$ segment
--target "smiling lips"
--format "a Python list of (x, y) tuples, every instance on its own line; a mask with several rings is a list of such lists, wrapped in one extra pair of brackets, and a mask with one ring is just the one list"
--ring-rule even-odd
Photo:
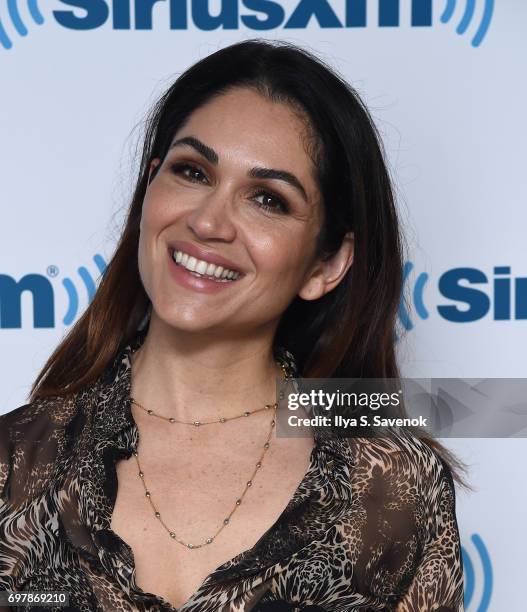
[(219, 282), (231, 282), (237, 280), (242, 274), (238, 271), (221, 266), (195, 257), (181, 250), (174, 249), (172, 252), (172, 257), (175, 263), (183, 267), (195, 276), (205, 278)]

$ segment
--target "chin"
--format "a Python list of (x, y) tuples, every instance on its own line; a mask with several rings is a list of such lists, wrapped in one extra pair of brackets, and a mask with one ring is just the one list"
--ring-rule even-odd
[(154, 305), (153, 308), (152, 318), (157, 318), (157, 325), (163, 328), (168, 328), (175, 331), (190, 332), (198, 333), (207, 331), (215, 327), (224, 327), (224, 321), (213, 321), (203, 316), (203, 309), (190, 308), (186, 310), (183, 308), (179, 308), (175, 312), (174, 302), (169, 306), (158, 308)]

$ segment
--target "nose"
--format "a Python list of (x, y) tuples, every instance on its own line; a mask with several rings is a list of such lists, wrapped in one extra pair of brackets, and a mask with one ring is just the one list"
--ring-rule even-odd
[(197, 206), (190, 212), (187, 218), (187, 225), (200, 239), (221, 239), (225, 241), (232, 241), (236, 234), (236, 229), (231, 217), (232, 212), (229, 204), (231, 196), (221, 189), (216, 189), (206, 194)]

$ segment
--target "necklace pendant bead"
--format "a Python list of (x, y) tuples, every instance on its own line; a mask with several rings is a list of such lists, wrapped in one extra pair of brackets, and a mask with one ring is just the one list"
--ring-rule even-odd
[(273, 421), (275, 420), (271, 421), (271, 427), (274, 427), (275, 425), (275, 421)]
[(252, 482), (250, 479), (247, 483), (247, 487), (251, 487), (252, 486)]
[(241, 505), (242, 501), (241, 499), (237, 499), (236, 501), (236, 505), (238, 506)]
[(247, 412), (244, 412), (244, 416), (246, 417), (250, 416), (251, 413), (249, 411), (245, 411)]
[(149, 491), (146, 491), (145, 494), (147, 497), (150, 497), (151, 495)]
[(142, 471), (138, 471), (140, 472), (138, 473), (141, 478), (145, 477), (144, 476), (144, 473)]
[(213, 540), (213, 538), (207, 538), (206, 542), (207, 544), (211, 544)]
[(266, 451), (269, 447), (270, 446), (269, 443), (265, 443), (264, 445), (264, 449), (266, 449)]
[(201, 424), (201, 422), (199, 421), (195, 421), (194, 424), (194, 426), (199, 427)]
[(170, 537), (174, 539), (176, 538), (176, 534), (174, 532), (170, 532)]
[(147, 414), (152, 414), (153, 412), (154, 411), (150, 409), (146, 411), (149, 413)]
[(261, 468), (261, 464), (262, 466), (261, 462), (258, 462), (256, 465), (257, 468)]
[(219, 420), (220, 423), (225, 423), (226, 421), (227, 420), (223, 417), (222, 416)]
[(189, 543), (188, 545), (187, 543), (187, 547), (190, 549), (194, 548), (193, 544)]
[(160, 513), (156, 511), (155, 514), (155, 515), (158, 519), (160, 517)]
[(175, 419), (172, 417), (168, 420), (172, 423), (175, 423)]
[(225, 525), (229, 524), (229, 518), (225, 518), (223, 522)]

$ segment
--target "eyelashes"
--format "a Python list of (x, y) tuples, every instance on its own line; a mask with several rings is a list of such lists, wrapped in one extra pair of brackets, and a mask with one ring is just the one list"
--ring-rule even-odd
[[(272, 191), (265, 189), (258, 189), (250, 195), (259, 207), (267, 212), (271, 212), (284, 214), (289, 212), (289, 206), (283, 199)], [(187, 181), (195, 183), (204, 183), (204, 181), (196, 177), (196, 173), (206, 178), (205, 173), (198, 166), (184, 162), (171, 164), (170, 169), (173, 174), (181, 175)], [(275, 202), (275, 206), (256, 201), (255, 198), (259, 197), (263, 196)]]
[(185, 163), (175, 163), (171, 165), (171, 169), (172, 173), (177, 174), (182, 174), (186, 180), (188, 180), (191, 182), (202, 182), (194, 176), (189, 176), (184, 173), (185, 170), (189, 170), (193, 173), (199, 173), (205, 176), (201, 169), (195, 166)]

